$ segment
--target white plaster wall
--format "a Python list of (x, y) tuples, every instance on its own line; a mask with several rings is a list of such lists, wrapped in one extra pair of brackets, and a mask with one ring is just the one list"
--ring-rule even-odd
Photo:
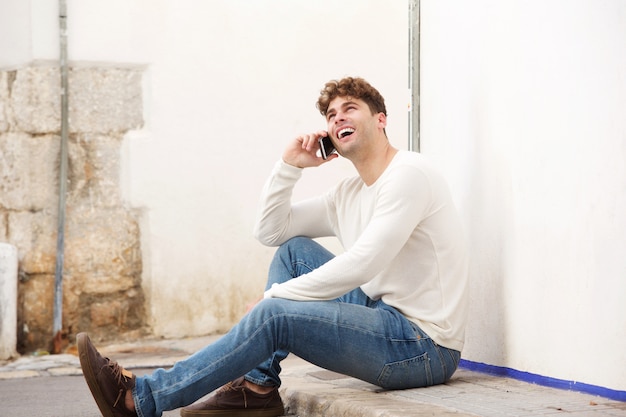
[(472, 305), (465, 357), (470, 360), (621, 390), (626, 389), (626, 168), (626, 3), (620, 0), (446, 1), (422, 1), (422, 151), (438, 158), (451, 181), (467, 224), (472, 257), (471, 276)]
[(0, 4), (0, 68), (11, 68), (26, 64), (32, 60), (31, 23), (31, 4), (27, 1), (2, 1)]

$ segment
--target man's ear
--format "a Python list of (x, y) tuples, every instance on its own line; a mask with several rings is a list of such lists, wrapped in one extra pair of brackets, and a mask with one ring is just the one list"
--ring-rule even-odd
[(385, 114), (381, 112), (379, 113), (378, 114), (378, 123), (380, 128), (383, 129), (386, 127), (387, 123), (387, 118)]

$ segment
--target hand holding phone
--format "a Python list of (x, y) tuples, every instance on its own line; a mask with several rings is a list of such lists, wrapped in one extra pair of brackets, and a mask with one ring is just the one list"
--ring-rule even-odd
[(321, 155), (324, 160), (328, 159), (329, 155), (334, 152), (335, 152), (335, 148), (329, 136), (325, 136), (318, 139)]

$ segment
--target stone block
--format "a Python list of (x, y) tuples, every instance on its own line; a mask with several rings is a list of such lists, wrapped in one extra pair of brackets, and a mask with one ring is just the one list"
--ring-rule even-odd
[(91, 304), (90, 311), (91, 326), (96, 327), (102, 327), (112, 325), (119, 327), (125, 322), (125, 317), (128, 312), (128, 303), (123, 300), (113, 300), (109, 302), (99, 302)]
[[(139, 286), (123, 291), (93, 294), (83, 291), (83, 284), (88, 281), (88, 277), (63, 274), (63, 324), (64, 334), (71, 334), (77, 331), (88, 331), (96, 338), (102, 340), (116, 336), (123, 332), (131, 332), (142, 328), (145, 319), (144, 296)], [(20, 352), (28, 352), (39, 349), (51, 349), (53, 312), (54, 274), (24, 275), (19, 285), (18, 339)]]
[[(60, 150), (60, 137), (55, 135), (33, 136), (22, 133), (0, 133), (0, 157), (2, 161), (0, 168), (0, 206), (14, 210), (40, 210), (44, 208), (56, 207), (58, 203), (58, 181)], [(121, 138), (114, 136), (84, 134), (72, 139), (68, 145), (69, 158), (68, 177), (68, 200), (81, 200), (92, 206), (109, 207), (121, 205), (119, 186)]]
[[(132, 67), (125, 68), (101, 67), (71, 67), (68, 72), (68, 90), (69, 131), (73, 133), (78, 132), (123, 132), (141, 127), (143, 123), (142, 86), (142, 69)], [(59, 67), (33, 66), (18, 70), (11, 89), (8, 123), (16, 130), (34, 134), (61, 133), (61, 80)]]
[(80, 298), (82, 294), (82, 286), (81, 277), (73, 276), (64, 272), (62, 279), (63, 295), (63, 329), (68, 331), (70, 333), (74, 330), (80, 330), (79, 324), (81, 317), (87, 314), (86, 310), (81, 310), (80, 305)]
[(40, 66), (34, 67), (30, 66), (17, 70), (11, 89), (10, 107), (8, 117), (13, 131), (19, 131), (37, 134), (60, 133), (60, 103), (61, 85), (59, 67)]
[(70, 73), (69, 82), (70, 132), (123, 132), (141, 127), (143, 124), (142, 69), (138, 68), (123, 68), (73, 67)]
[(47, 349), (52, 336), (54, 284), (54, 274), (29, 275), (19, 283), (18, 337), (19, 343), (18, 347), (21, 352), (39, 349)]
[(68, 193), (68, 204), (77, 205), (84, 204), (100, 207), (118, 207), (122, 205), (119, 183), (120, 174), (121, 138), (112, 136), (93, 134), (81, 134), (69, 145), (69, 173), (70, 181)]
[(0, 135), (0, 188), (0, 206), (13, 210), (38, 210), (58, 206), (58, 173), (60, 145), (60, 137), (53, 135), (46, 135), (34, 137), (23, 133), (5, 133)]
[(141, 277), (142, 268), (139, 229), (138, 225), (131, 213), (121, 207), (95, 210), (91, 207), (83, 206), (68, 210), (66, 221), (65, 271), (69, 274), (83, 277), (85, 281), (82, 288), (85, 292), (102, 294), (126, 290), (139, 284)]
[(57, 219), (56, 212), (46, 211), (18, 211), (8, 213), (8, 240), (18, 248), (21, 271), (26, 274), (54, 274), (56, 253), (57, 225)]
[(80, 305), (79, 310), (88, 313), (80, 315), (77, 322), (78, 327), (93, 334), (95, 339), (105, 338), (110, 334), (128, 333), (139, 329), (143, 326), (145, 313), (143, 293), (138, 288), (126, 291), (104, 295), (95, 295), (85, 293), (81, 294)]

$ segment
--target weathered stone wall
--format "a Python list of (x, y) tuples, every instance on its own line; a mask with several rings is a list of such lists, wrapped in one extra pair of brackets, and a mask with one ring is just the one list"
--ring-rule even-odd
[[(143, 331), (146, 322), (144, 300), (141, 284), (142, 263), (137, 213), (123, 204), (119, 190), (121, 140), (126, 131), (140, 127), (143, 123), (142, 109), (141, 68), (85, 67), (71, 67), (69, 74), (69, 153), (63, 293), (63, 329), (68, 335), (87, 330), (97, 339), (119, 338), (123, 334), (133, 336)], [(56, 251), (60, 150), (60, 72), (58, 67), (39, 65), (8, 71), (0, 71), (0, 240), (17, 246), (19, 255), (18, 350), (22, 352), (48, 348), (52, 337), (54, 279)]]

